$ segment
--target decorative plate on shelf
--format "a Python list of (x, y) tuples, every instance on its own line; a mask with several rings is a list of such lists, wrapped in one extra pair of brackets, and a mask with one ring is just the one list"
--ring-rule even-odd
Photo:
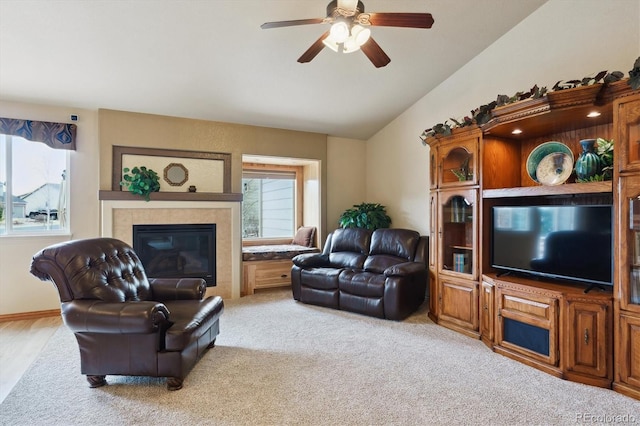
[[(561, 183), (565, 182), (571, 173), (574, 160), (573, 154), (570, 148), (561, 142), (551, 141), (539, 145), (530, 153), (527, 159), (526, 166), (527, 172), (531, 179), (538, 183), (549, 185), (555, 185), (559, 183), (552, 184), (543, 182), (538, 178), (537, 173), (538, 167), (544, 158), (552, 154), (566, 154), (566, 160), (564, 156), (560, 157), (552, 157), (546, 160), (544, 168), (545, 170), (549, 168), (549, 164), (560, 170), (553, 170), (555, 174), (560, 175), (568, 174)], [(545, 181), (553, 181), (557, 180), (545, 176)], [(564, 164), (568, 162), (572, 165), (567, 168)], [(559, 163), (562, 159), (562, 164)]]
[(571, 174), (573, 170), (573, 157), (563, 152), (547, 154), (539, 163), (536, 169), (536, 178), (538, 182), (544, 185), (559, 185), (565, 182)]

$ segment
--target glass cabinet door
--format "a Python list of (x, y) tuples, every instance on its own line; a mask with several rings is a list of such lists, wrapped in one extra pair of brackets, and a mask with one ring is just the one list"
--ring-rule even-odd
[(477, 150), (479, 137), (472, 137), (448, 143), (439, 147), (437, 154), (439, 159), (438, 164), (437, 177), (440, 188), (466, 185), (474, 185), (478, 184), (478, 179), (477, 175), (478, 169), (478, 159)]
[[(615, 245), (617, 250), (621, 250), (620, 257), (621, 258), (619, 275), (621, 288), (621, 308), (627, 310), (640, 312), (640, 176), (621, 177), (621, 192), (620, 196), (621, 212), (620, 216), (626, 223), (619, 234), (622, 241)], [(622, 247), (627, 247), (626, 254), (622, 252)]]
[(442, 191), (438, 194), (440, 198), (438, 239), (439, 245), (439, 253), (438, 260), (440, 273), (449, 274), (475, 280), (478, 276), (477, 255), (477, 189), (449, 191)]
[(617, 134), (614, 138), (616, 147), (616, 155), (620, 156), (618, 162), (618, 168), (620, 172), (629, 171), (640, 171), (640, 94), (620, 99), (614, 103), (614, 113), (615, 115)]

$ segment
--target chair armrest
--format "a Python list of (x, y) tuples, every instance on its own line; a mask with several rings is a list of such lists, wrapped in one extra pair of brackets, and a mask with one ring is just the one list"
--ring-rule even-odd
[(403, 263), (397, 264), (389, 267), (384, 271), (384, 275), (388, 277), (391, 276), (406, 276), (426, 270), (426, 264), (419, 262), (405, 262)]
[(161, 325), (169, 323), (169, 312), (164, 304), (152, 301), (130, 302), (104, 302), (97, 300), (74, 300), (62, 304), (61, 311), (64, 322), (73, 332), (82, 332), (126, 334), (155, 333)]
[(306, 253), (304, 254), (300, 254), (293, 257), (292, 262), (297, 266), (304, 269), (304, 268), (323, 267), (330, 266), (329, 259), (328, 255), (326, 255), (319, 253)]
[(206, 282), (200, 278), (148, 278), (153, 295), (153, 299), (160, 301), (171, 300), (202, 300), (206, 291)]

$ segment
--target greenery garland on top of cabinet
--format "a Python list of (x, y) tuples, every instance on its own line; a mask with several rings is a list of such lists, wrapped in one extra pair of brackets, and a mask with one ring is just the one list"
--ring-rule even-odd
[[(471, 111), (471, 116), (466, 116), (460, 120), (451, 118), (452, 124), (445, 120), (444, 123), (439, 123), (423, 131), (420, 138), (424, 146), (428, 138), (436, 136), (449, 136), (453, 129), (476, 125), (483, 126), (491, 122), (495, 118), (494, 109), (521, 101), (539, 99), (547, 96), (551, 93), (574, 88), (588, 86), (594, 86), (596, 97), (608, 86), (623, 79), (624, 75), (621, 71), (606, 72), (602, 71), (592, 77), (588, 76), (578, 80), (558, 81), (549, 92), (546, 87), (540, 87), (536, 84), (529, 91), (518, 92), (512, 96), (498, 95), (496, 100), (481, 106)], [(634, 90), (640, 88), (640, 57), (638, 57), (629, 73), (628, 85)]]

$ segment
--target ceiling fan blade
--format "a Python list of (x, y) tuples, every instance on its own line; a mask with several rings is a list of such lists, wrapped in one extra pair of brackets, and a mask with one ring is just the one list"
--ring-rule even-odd
[(358, 19), (362, 18), (368, 21), (370, 25), (375, 26), (408, 27), (413, 28), (431, 28), (434, 22), (433, 16), (429, 13), (363, 13), (358, 16)]
[(261, 25), (261, 28), (264, 29), (276, 28), (292, 26), (314, 24), (324, 23), (324, 18), (311, 18), (309, 19), (293, 20), (285, 21), (267, 22)]
[(305, 63), (309, 62), (314, 59), (317, 55), (325, 46), (323, 42), (324, 39), (329, 36), (329, 31), (327, 31), (308, 48), (300, 57), (297, 61), (300, 63)]
[(362, 44), (361, 49), (364, 53), (374, 65), (377, 68), (384, 67), (390, 62), (390, 58), (386, 54), (373, 38), (370, 37), (368, 41), (363, 45)]

